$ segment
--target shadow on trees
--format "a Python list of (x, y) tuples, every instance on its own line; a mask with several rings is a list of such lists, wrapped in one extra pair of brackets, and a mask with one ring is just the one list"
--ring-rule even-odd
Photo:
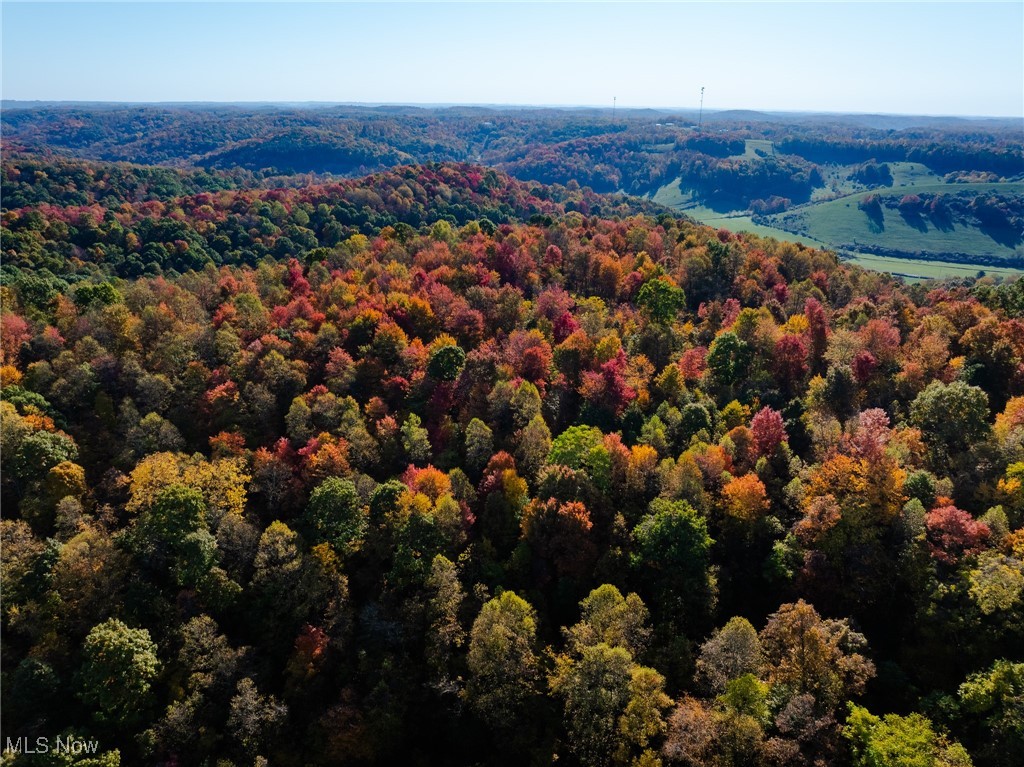
[(1007, 224), (988, 222), (984, 222), (979, 225), (980, 231), (1000, 245), (1013, 249), (1024, 242), (1024, 235)]
[(927, 223), (918, 211), (907, 211), (901, 210), (900, 214), (904, 221), (907, 225), (922, 233), (928, 233), (928, 227)]
[(954, 231), (954, 225), (951, 215), (946, 211), (935, 210), (930, 213), (929, 220), (936, 230), (946, 233), (950, 233)]
[(884, 232), (885, 228), (883, 211), (880, 206), (871, 206), (862, 208), (868, 219), (869, 230), (874, 234)]

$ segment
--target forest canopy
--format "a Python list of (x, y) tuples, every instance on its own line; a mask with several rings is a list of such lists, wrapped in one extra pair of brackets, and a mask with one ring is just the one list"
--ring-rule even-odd
[[(5, 159), (1, 349), (4, 733), (96, 737), (103, 753), (73, 764), (353, 764), (800, 765), (1015, 765), (1024, 737), (1024, 282), (983, 279), (909, 285), (801, 245), (708, 228), (636, 199), (603, 195), (567, 178), (552, 186), (472, 164), (427, 162), (350, 180), (258, 177), (254, 170), (174, 169), (39, 156)], [(118, 142), (84, 128), (67, 142), (113, 156)], [(153, 116), (144, 147), (156, 159), (175, 122)], [(418, 141), (439, 140), (426, 120)], [(44, 763), (24, 753), (10, 764)]]

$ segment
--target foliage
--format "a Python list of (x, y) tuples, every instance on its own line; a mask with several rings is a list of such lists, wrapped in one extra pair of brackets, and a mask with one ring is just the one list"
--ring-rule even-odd
[(78, 679), (80, 698), (93, 709), (96, 720), (118, 727), (131, 724), (144, 714), (147, 704), (151, 699), (152, 684), (160, 668), (156, 646), (146, 629), (133, 629), (114, 618), (96, 626), (90, 631), (83, 644), (83, 663)]
[[(1012, 286), (985, 280), (909, 286), (802, 246), (712, 230), (648, 207), (570, 187), (547, 187), (472, 165), (405, 166), (361, 180), (273, 180), (259, 171), (154, 170), (4, 156), (5, 187), (23, 201), (5, 211), (0, 337), (4, 731), (102, 733), (104, 747), (127, 763), (523, 763), (801, 765), (924, 760), (1002, 766), (1019, 751), (1022, 585), (1024, 336)], [(539, 124), (579, 167), (589, 146), (605, 161), (636, 137), (541, 117), (504, 121), (522, 150)], [(238, 136), (209, 162), (297, 161), (320, 146), (342, 164), (341, 147), (310, 134), (267, 146)], [(378, 129), (410, 123), (369, 110), (367, 135), (340, 142), (356, 161), (377, 162)], [(735, 137), (681, 135), (676, 152), (733, 153)], [(129, 150), (172, 154), (175, 137), (158, 131)], [(82, 152), (119, 152), (103, 135), (88, 135)], [(634, 166), (627, 160), (587, 171), (609, 180)], [(133, 111), (156, 131), (184, 124)], [(535, 148), (507, 162), (530, 168), (544, 153)], [(418, 136), (443, 136), (426, 114)], [(892, 715), (848, 714), (848, 702)], [(237, 130), (203, 117), (203, 131)]]

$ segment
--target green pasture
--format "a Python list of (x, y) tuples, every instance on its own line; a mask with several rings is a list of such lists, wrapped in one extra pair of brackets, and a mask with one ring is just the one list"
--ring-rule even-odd
[[(910, 255), (921, 252), (938, 253), (960, 253), (972, 256), (1012, 257), (1017, 254), (1014, 247), (998, 242), (978, 227), (958, 223), (947, 229), (938, 229), (926, 216), (910, 223), (897, 211), (883, 207), (881, 229), (857, 205), (868, 194), (903, 196), (909, 192), (908, 188), (895, 186), (867, 191), (830, 201), (810, 204), (770, 217), (773, 226), (802, 234), (835, 247), (842, 245), (868, 251), (877, 248), (900, 250)], [(1018, 182), (975, 184), (947, 184), (941, 183), (917, 183), (913, 188), (913, 194), (936, 193), (955, 194), (960, 192), (985, 193), (1024, 194), (1024, 183)]]
[(649, 198), (654, 202), (668, 207), (677, 209), (692, 205), (694, 201), (693, 196), (690, 190), (685, 190), (680, 188), (681, 178), (676, 179), (660, 188)]
[(761, 236), (769, 237), (788, 242), (801, 242), (811, 247), (822, 248), (829, 248), (828, 244), (810, 237), (790, 232), (779, 228), (757, 224), (753, 222), (751, 216), (738, 212), (724, 214), (702, 206), (698, 206), (685, 209), (685, 214), (704, 224), (719, 229), (723, 228), (733, 233), (747, 232)]
[(853, 256), (843, 258), (844, 260), (872, 270), (886, 272), (902, 276), (910, 280), (935, 279), (954, 277), (975, 277), (981, 272), (988, 276), (1005, 278), (1024, 275), (1024, 270), (1012, 268), (981, 266), (974, 264), (967, 264), (942, 261), (928, 261), (916, 259), (888, 257), (865, 253), (859, 253)]

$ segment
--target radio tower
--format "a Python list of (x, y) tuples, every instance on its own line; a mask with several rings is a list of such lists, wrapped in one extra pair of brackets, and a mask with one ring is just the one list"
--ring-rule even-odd
[(705, 88), (702, 86), (701, 90), (700, 101), (700, 105), (698, 125), (698, 132), (700, 132), (702, 127), (702, 119), (703, 101), (703, 97)]
[(613, 122), (614, 122), (616, 115), (616, 113), (617, 97), (613, 96)]

